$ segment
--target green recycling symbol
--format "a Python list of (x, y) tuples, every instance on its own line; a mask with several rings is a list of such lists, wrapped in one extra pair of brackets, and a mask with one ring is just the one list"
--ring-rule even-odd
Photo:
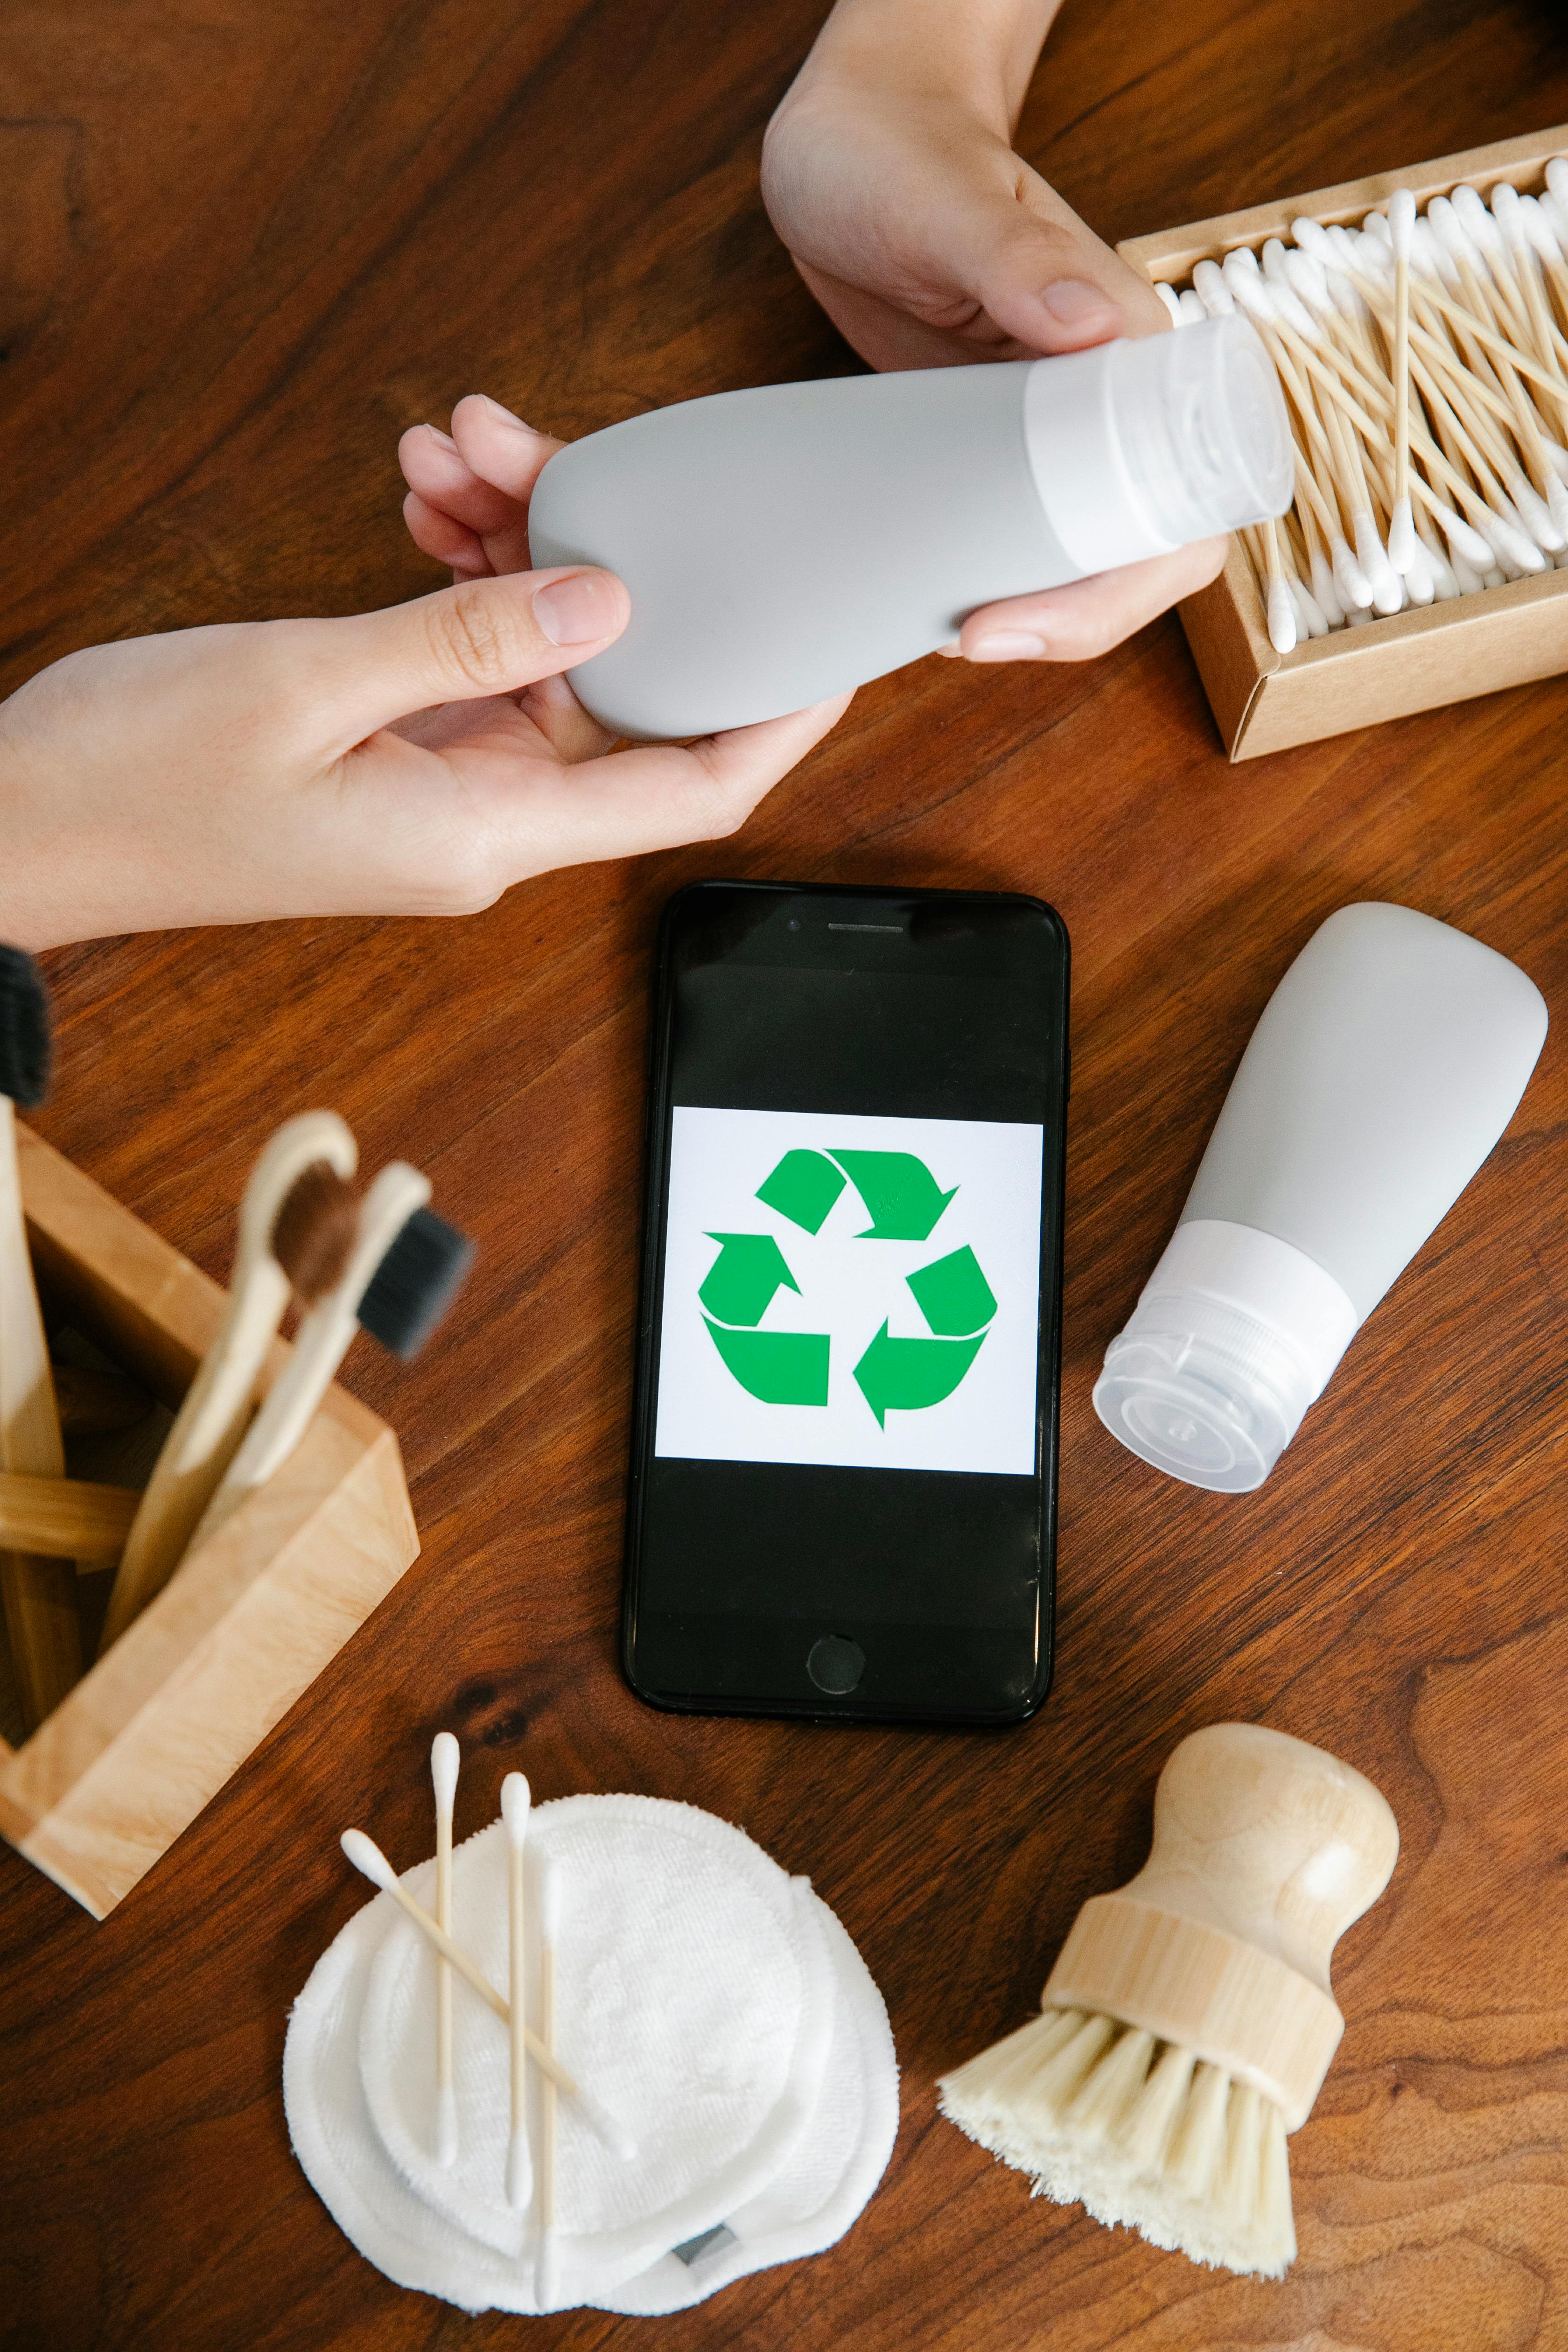
[[(763, 1318), (781, 1287), (802, 1293), (783, 1251), (771, 1233), (712, 1232), (720, 1251), (698, 1293), (709, 1329), (724, 1364), (742, 1388), (763, 1403), (824, 1407), (828, 1402), (830, 1334), (763, 1329)], [(880, 1427), (889, 1410), (910, 1411), (933, 1406), (954, 1393), (974, 1360), (998, 1304), (972, 1249), (965, 1244), (905, 1277), (931, 1337), (894, 1338), (887, 1318), (853, 1368), (855, 1380)], [(901, 1151), (792, 1149), (784, 1153), (754, 1196), (810, 1235), (816, 1234), (847, 1183), (856, 1190), (871, 1221), (859, 1240), (927, 1241), (958, 1189), (943, 1192), (920, 1158)]]

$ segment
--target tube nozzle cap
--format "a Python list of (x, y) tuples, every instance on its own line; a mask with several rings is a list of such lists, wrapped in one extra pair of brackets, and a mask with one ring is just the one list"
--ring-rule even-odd
[(1127, 339), (1036, 362), (1025, 395), (1025, 436), (1037, 490), (1053, 531), (1076, 565), (1094, 573), (1285, 513), (1295, 490), (1295, 457), (1288, 415), (1277, 373), (1254, 329), (1242, 315), (1209, 317), (1175, 334)]
[(1359, 1325), (1356, 1310), (1338, 1282), (1304, 1252), (1258, 1229), (1218, 1220), (1195, 1220), (1178, 1226), (1123, 1331), (1110, 1342), (1092, 1401), (1101, 1421), (1118, 1440), (1153, 1466), (1186, 1483), (1221, 1492), (1249, 1492), (1265, 1482)]

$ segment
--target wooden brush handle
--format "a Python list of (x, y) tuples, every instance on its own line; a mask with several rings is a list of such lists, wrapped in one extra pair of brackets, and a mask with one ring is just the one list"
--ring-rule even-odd
[(163, 1589), (181, 1561), (244, 1436), (266, 1358), (289, 1299), (289, 1281), (271, 1252), (273, 1225), (293, 1184), (308, 1167), (324, 1160), (340, 1176), (353, 1176), (358, 1159), (354, 1139), (335, 1112), (309, 1112), (287, 1122), (269, 1139), (252, 1171), (242, 1203), (235, 1271), (223, 1326), (197, 1371), (158, 1458), (121, 1557), (100, 1636), (100, 1655)]
[(1229, 1724), (1194, 1733), (1171, 1756), (1157, 1784), (1152, 1853), (1143, 1871), (1115, 1895), (1090, 1899), (1079, 1916), (1046, 1989), (1045, 2005), (1098, 2010), (1176, 2042), (1253, 2084), (1281, 2107), (1292, 2130), (1309, 2112), (1343, 2028), (1330, 1989), (1329, 1961), (1339, 1935), (1383, 1893), (1398, 1855), (1398, 1830), (1385, 1800), (1362, 1774), (1309, 1744), (1258, 1726)]
[(0, 1547), (76, 1562), (86, 1568), (100, 1569), (113, 1565), (119, 1559), (142, 1496), (138, 1489), (87, 1482), (0, 1472)]
[[(32, 1273), (22, 1206), (13, 1104), (0, 1095), (0, 1470), (53, 1478), (63, 1476), (63, 1448), (44, 1329)], [(0, 1595), (21, 1704), (29, 1729), (35, 1727), (71, 1689), (83, 1670), (74, 1567), (68, 1562), (13, 1551), (0, 1554)]]
[(1122, 1892), (1129, 1896), (1215, 1927), (1277, 1958), (1328, 1994), (1331, 1954), (1339, 1937), (1382, 1895), (1398, 1858), (1398, 1831), (1392, 1811), (1377, 1789), (1352, 1767), (1300, 1739), (1257, 1725), (1226, 1724), (1201, 1730), (1181, 1743), (1163, 1769), (1155, 1794), (1153, 1836), (1149, 1862)]
[(405, 1162), (394, 1161), (380, 1171), (363, 1197), (355, 1243), (341, 1281), (300, 1323), (289, 1363), (271, 1387), (199, 1522), (191, 1541), (192, 1551), (210, 1539), (252, 1491), (270, 1478), (299, 1445), (357, 1331), (357, 1309), (373, 1277), (407, 1221), (430, 1198), (430, 1180)]
[(289, 1282), (275, 1264), (261, 1263), (237, 1273), (223, 1327), (199, 1369), (156, 1462), (121, 1558), (99, 1644), (101, 1655), (169, 1580), (243, 1434), (259, 1371), (289, 1300)]

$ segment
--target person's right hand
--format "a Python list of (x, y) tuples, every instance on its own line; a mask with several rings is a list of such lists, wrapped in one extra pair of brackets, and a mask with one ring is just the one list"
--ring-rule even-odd
[(459, 401), (452, 413), (450, 436), (427, 424), (409, 428), (399, 440), (399, 461), (408, 488), (403, 509), (406, 528), (421, 551), (451, 568), (454, 583), (530, 569), (528, 513), (532, 490), (546, 463), (565, 444), (532, 428), (488, 395), (471, 394)]
[[(773, 119), (764, 142), (761, 181), (766, 208), (803, 280), (852, 346), (880, 371), (1034, 358), (1168, 328), (1168, 317), (1151, 287), (1106, 247), (1012, 148), (998, 71), (989, 106), (976, 93), (990, 82), (965, 56), (960, 11), (911, 11), (841, 0), (805, 66)], [(1227, 541), (1220, 537), (1087, 580), (998, 603), (969, 615), (952, 651), (977, 661), (1083, 658), (1100, 653), (1214, 578), (1223, 564)]]

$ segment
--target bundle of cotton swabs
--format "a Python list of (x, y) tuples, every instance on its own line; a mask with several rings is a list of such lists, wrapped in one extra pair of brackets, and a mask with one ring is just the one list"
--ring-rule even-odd
[(1156, 288), (1178, 327), (1234, 309), (1250, 318), (1279, 371), (1296, 438), (1296, 499), (1288, 516), (1242, 533), (1258, 576), (1272, 645), (1285, 654), (1303, 639), (1568, 565), (1568, 159), (1554, 159), (1539, 198), (1500, 182), (1489, 205), (1470, 185), (1432, 199), (1422, 217), (1409, 191), (1399, 191), (1358, 230), (1297, 218), (1290, 244), (1270, 238), (1259, 257), (1245, 247), (1197, 265), (1188, 289)]

